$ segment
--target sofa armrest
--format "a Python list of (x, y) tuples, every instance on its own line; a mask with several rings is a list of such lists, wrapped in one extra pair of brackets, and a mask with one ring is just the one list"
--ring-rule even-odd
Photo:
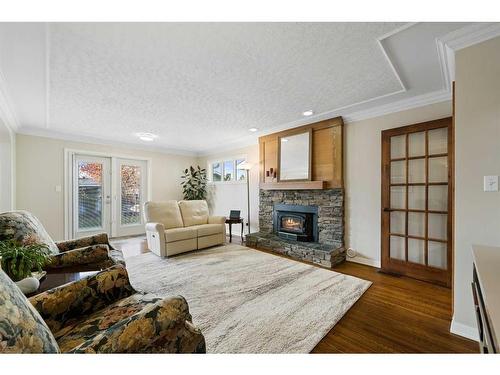
[(111, 266), (115, 263), (109, 256), (109, 246), (105, 244), (101, 244), (99, 245), (95, 245), (83, 248), (79, 248), (62, 252), (50, 257), (50, 262), (43, 269), (57, 269), (67, 267), (92, 264), (101, 266), (99, 267), (106, 268)]
[(205, 341), (201, 331), (193, 326), (187, 303), (183, 297), (178, 296), (164, 299), (147, 306), (141, 311), (127, 318), (103, 332), (79, 345), (69, 352), (76, 353), (206, 353)]
[(112, 249), (110, 245), (107, 233), (101, 233), (94, 235), (80, 238), (71, 240), (63, 241), (56, 242), (56, 245), (61, 252), (65, 252), (71, 250), (90, 246), (95, 245), (108, 245)]
[(154, 222), (149, 222), (148, 224), (147, 222), (145, 228), (147, 233), (148, 231), (152, 232), (155, 232), (164, 233), (165, 229), (164, 225), (162, 223)]
[(165, 237), (165, 228), (163, 224), (155, 222), (147, 223), (145, 227), (146, 231), (147, 242), (149, 250), (159, 256), (163, 257), (167, 256), (166, 252)]
[(57, 332), (70, 321), (77, 319), (82, 316), (86, 316), (112, 303), (135, 293), (129, 281), (126, 269), (122, 265), (118, 265), (99, 272), (94, 275), (54, 288), (30, 298), (29, 300), (48, 325), (52, 332)]
[(225, 224), (226, 217), (224, 216), (209, 216), (208, 219), (208, 224)]

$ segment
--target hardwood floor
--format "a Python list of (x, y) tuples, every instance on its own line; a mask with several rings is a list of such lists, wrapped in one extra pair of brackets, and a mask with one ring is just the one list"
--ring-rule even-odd
[[(379, 273), (378, 269), (350, 262), (346, 262), (334, 268), (335, 271), (372, 281), (372, 285), (356, 303), (314, 349), (312, 353), (478, 353), (478, 346), (476, 342), (449, 333), (451, 317), (451, 290), (446, 288), (405, 277), (400, 277)], [(112, 244), (123, 251), (125, 258), (143, 253), (148, 251), (144, 238), (134, 238), (114, 240)], [(240, 238), (233, 236), (233, 243), (241, 244)]]

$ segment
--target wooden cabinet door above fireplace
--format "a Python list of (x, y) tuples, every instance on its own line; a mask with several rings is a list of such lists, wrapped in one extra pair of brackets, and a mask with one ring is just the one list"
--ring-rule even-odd
[[(260, 185), (261, 189), (276, 190), (284, 189), (291, 190), (343, 188), (343, 121), (341, 117), (335, 118), (299, 127), (264, 136), (259, 138), (260, 154)], [(309, 155), (310, 161), (309, 178), (303, 181), (284, 181), (279, 179), (280, 166), (280, 139), (306, 132), (310, 132), (310, 146)]]

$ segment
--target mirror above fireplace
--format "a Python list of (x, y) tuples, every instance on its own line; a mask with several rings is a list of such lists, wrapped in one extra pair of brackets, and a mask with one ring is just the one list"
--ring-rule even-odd
[(302, 133), (280, 137), (279, 140), (279, 181), (298, 181), (311, 180), (311, 131), (307, 131)]

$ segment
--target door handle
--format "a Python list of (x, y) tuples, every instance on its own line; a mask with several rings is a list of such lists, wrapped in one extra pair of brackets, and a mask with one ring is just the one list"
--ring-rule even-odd
[(393, 211), (389, 208), (386, 207), (382, 210), (385, 212), (390, 212)]

